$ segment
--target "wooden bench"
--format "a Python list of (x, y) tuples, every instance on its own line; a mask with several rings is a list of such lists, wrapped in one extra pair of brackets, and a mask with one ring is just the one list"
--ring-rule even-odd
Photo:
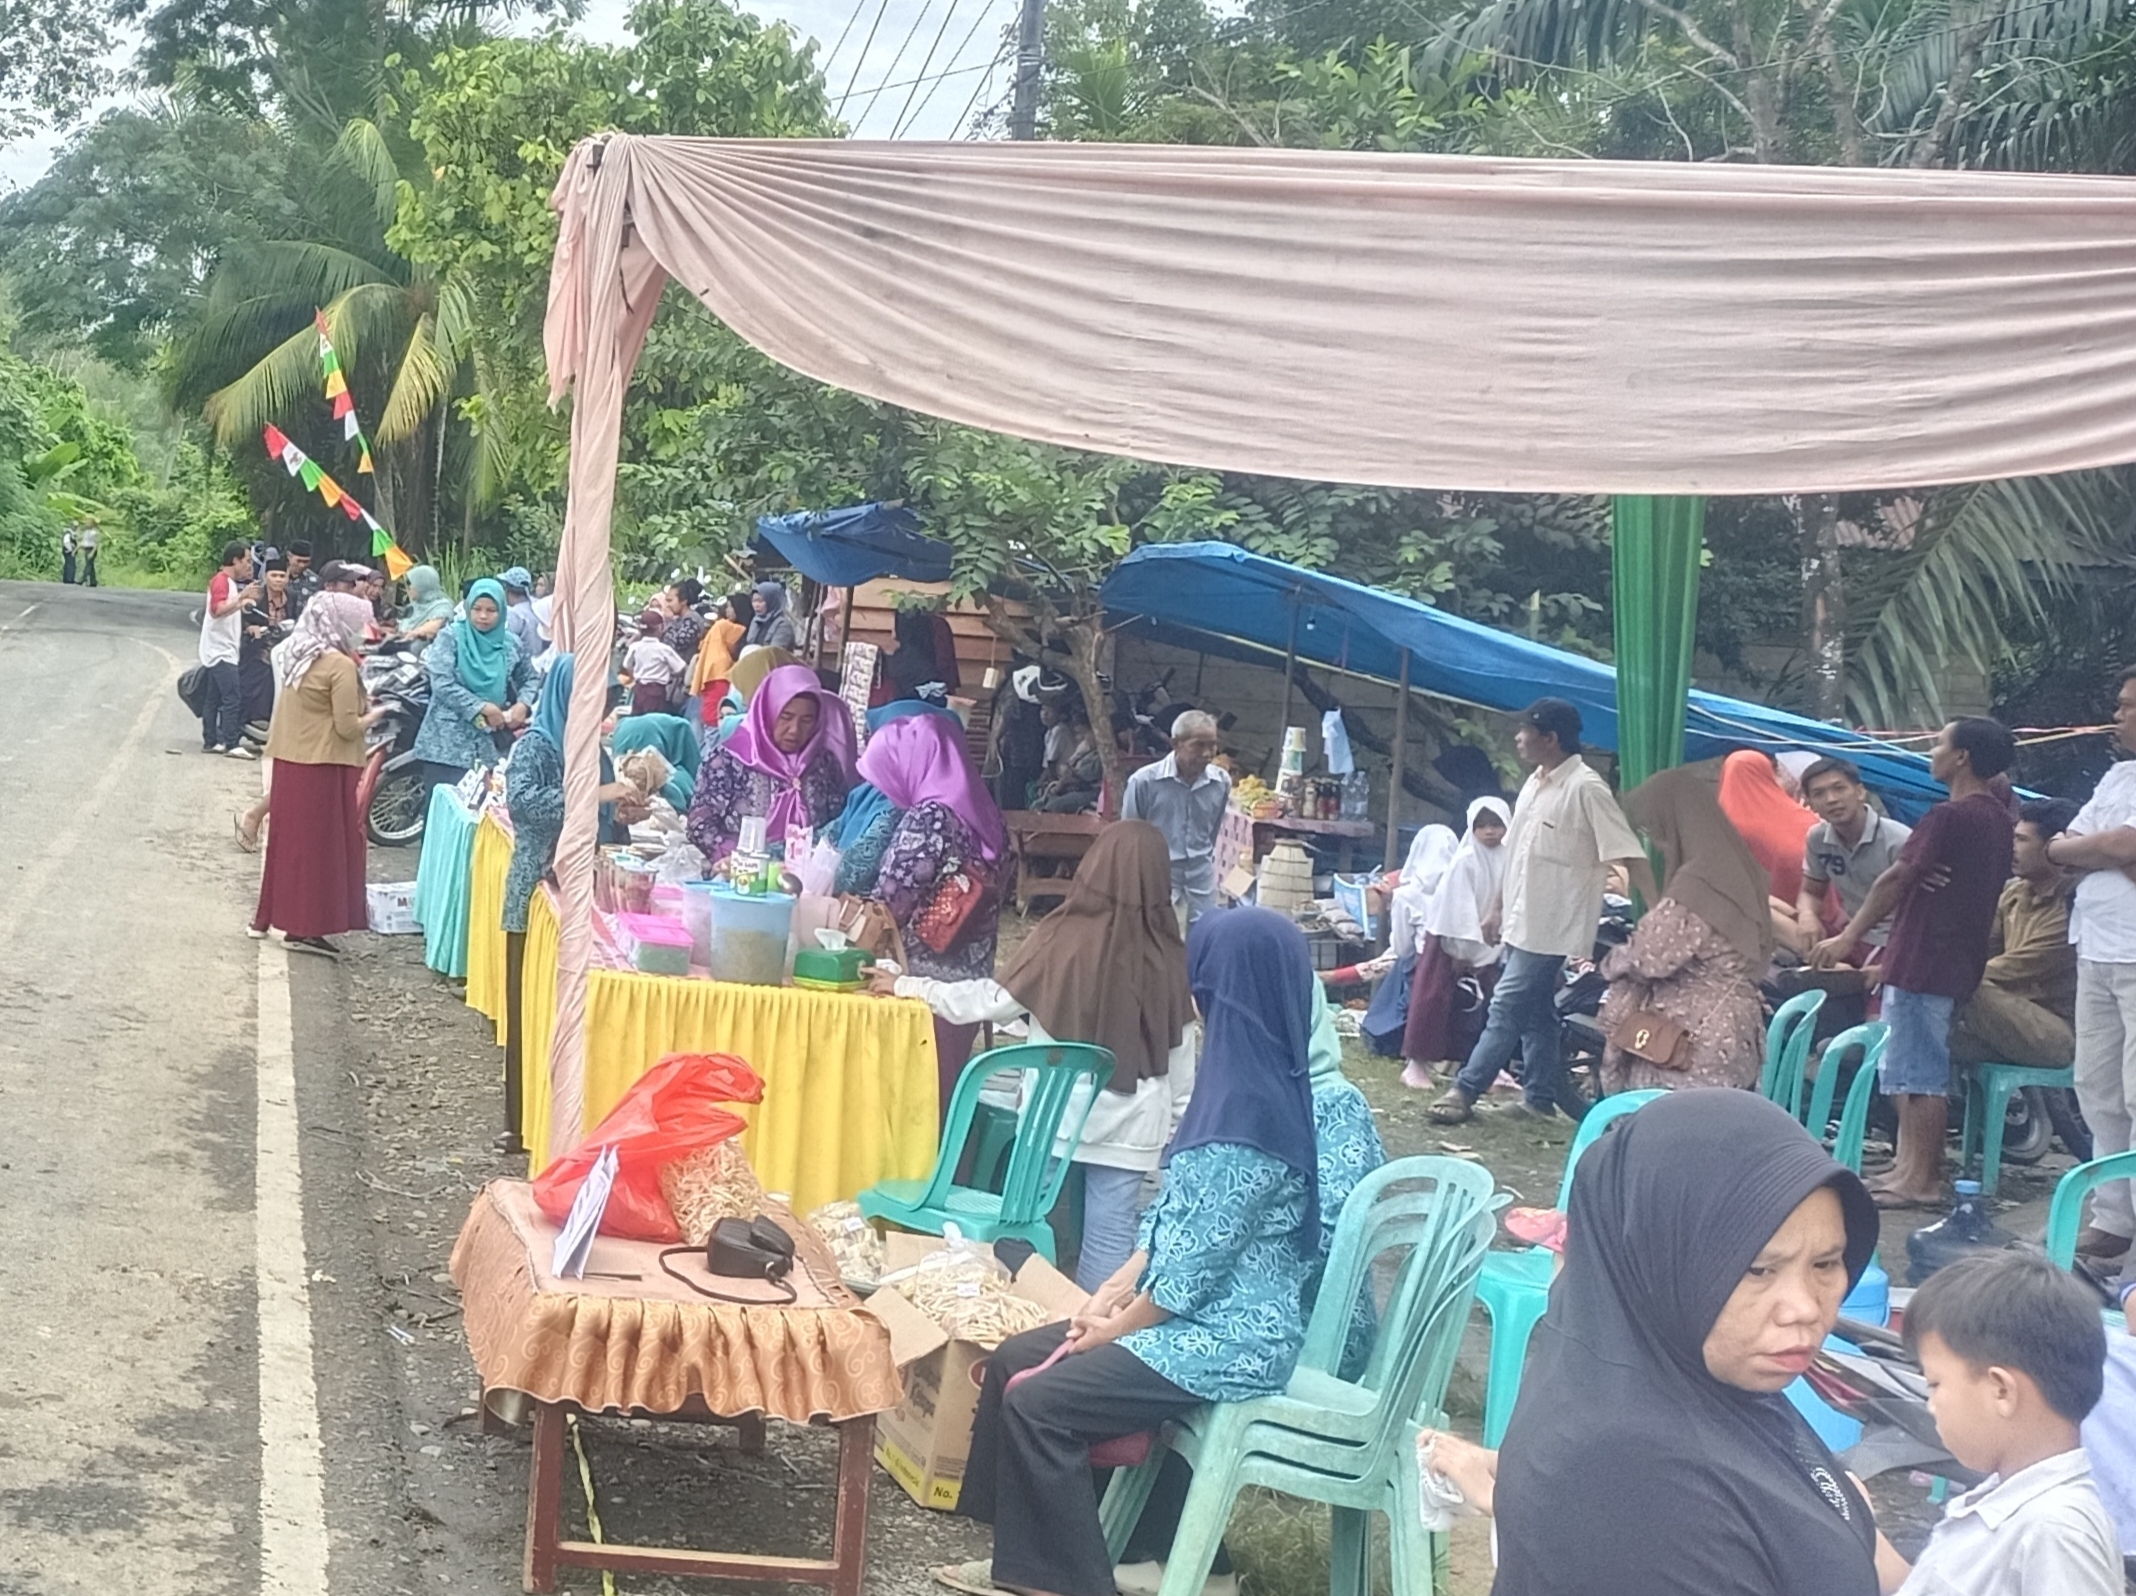
[(1064, 898), (1077, 867), (1107, 822), (1096, 814), (1058, 814), (1028, 810), (1013, 810), (1003, 814), (1009, 831), (1013, 882), (1007, 899), (1020, 915), (1028, 916), (1033, 898)]

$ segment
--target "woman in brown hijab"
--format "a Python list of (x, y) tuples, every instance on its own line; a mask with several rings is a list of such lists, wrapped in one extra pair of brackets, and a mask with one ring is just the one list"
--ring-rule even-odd
[(1686, 1086), (1755, 1087), (1761, 1067), (1762, 1012), (1756, 983), (1764, 974), (1773, 949), (1767, 873), (1721, 809), (1714, 790), (1688, 771), (1675, 768), (1652, 777), (1623, 798), (1625, 813), (1664, 856), (1663, 898), (1643, 917), (1629, 942), (1609, 955), (1602, 967), (1611, 984), (1597, 1018), (1609, 1038), (1601, 1071), (1605, 1091)]
[[(1108, 1048), (1116, 1057), (1112, 1079), (1093, 1104), (1073, 1160), (1082, 1167), (1085, 1191), (1077, 1281), (1091, 1291), (1132, 1255), (1143, 1178), (1156, 1168), (1192, 1090), (1197, 1040), (1184, 944), (1171, 903), (1169, 852), (1161, 833), (1143, 821), (1119, 821), (1105, 828), (1080, 863), (1064, 902), (1035, 926), (997, 980), (938, 981), (914, 976), (878, 977), (875, 991), (925, 1000), (938, 1018), (953, 1024), (1026, 1020), (1029, 1041), (1084, 1041)], [(1071, 1103), (1070, 1123), (1081, 1106)]]

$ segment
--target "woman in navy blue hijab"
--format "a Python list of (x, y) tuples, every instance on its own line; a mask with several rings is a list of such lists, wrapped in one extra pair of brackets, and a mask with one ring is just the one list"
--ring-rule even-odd
[[(1141, 1220), (1137, 1251), (1071, 1321), (1006, 1340), (989, 1361), (958, 1510), (995, 1526), (993, 1563), (940, 1570), (939, 1578), (958, 1589), (1048, 1592), (1053, 1596), (1114, 1596), (1113, 1568), (1101, 1529), (1089, 1458), (1092, 1443), (1142, 1431), (1208, 1402), (1245, 1400), (1282, 1391), (1290, 1378), (1304, 1334), (1302, 1291), (1319, 1262), (1318, 1179), (1309, 1059), (1314, 983), (1307, 943), (1294, 923), (1267, 910), (1234, 909), (1201, 917), (1188, 936), (1189, 983), (1205, 1029), (1193, 1096), (1166, 1157), (1163, 1190)], [(1008, 1390), (1009, 1377), (1045, 1362), (1066, 1341), (1070, 1353)]]

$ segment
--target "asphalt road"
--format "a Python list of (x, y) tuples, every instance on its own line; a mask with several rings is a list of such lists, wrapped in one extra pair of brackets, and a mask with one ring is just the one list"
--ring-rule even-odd
[[(9, 1221), (0, 1257), (0, 1596), (367, 1596), (436, 1591), (517, 1592), (527, 1453), (523, 1435), (485, 1436), (447, 1262), (470, 1198), (488, 1178), (525, 1173), (495, 1154), (500, 1050), (454, 986), (423, 968), (418, 939), (352, 935), (338, 964), (247, 939), (259, 861), (232, 846), (230, 815), (259, 791), (260, 766), (202, 754), (198, 722), (175, 696), (176, 677), (195, 660), (197, 596), (0, 582), (0, 1189)], [(611, 1537), (805, 1554), (825, 1545), (833, 1450), (828, 1432), (776, 1425), (765, 1457), (741, 1457), (732, 1431), (613, 1422), (586, 1427), (583, 1441)], [(920, 1596), (929, 1564), (984, 1554), (983, 1531), (912, 1506), (878, 1470), (870, 1526), (870, 1596)], [(373, 880), (412, 879), (415, 851), (372, 850)], [(715, 1587), (631, 1579), (631, 1596)], [(584, 1494), (566, 1491), (571, 1532), (586, 1533)], [(599, 1581), (578, 1574), (564, 1588), (591, 1593)]]

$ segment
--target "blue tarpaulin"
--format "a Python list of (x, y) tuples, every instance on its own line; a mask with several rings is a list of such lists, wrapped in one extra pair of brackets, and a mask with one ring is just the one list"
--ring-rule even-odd
[[(1103, 586), (1102, 599), (1111, 617), (1140, 617), (1155, 635), (1190, 633), (1245, 645), (1278, 669), (1294, 637), (1297, 659), (1392, 683), (1400, 681), (1400, 652), (1411, 653), (1410, 682), (1415, 689), (1487, 709), (1514, 713), (1544, 695), (1565, 698), (1580, 707), (1586, 743), (1617, 749), (1616, 671), (1609, 665), (1463, 619), (1422, 603), (1257, 555), (1222, 541), (1142, 546), (1121, 562)], [(1847, 728), (1695, 689), (1689, 694), (1684, 757), (1695, 762), (1742, 747), (1837, 754), (1852, 760), (1895, 815), (1909, 820), (1948, 794), (1929, 774), (1925, 758)]]
[(923, 582), (945, 582), (951, 577), (951, 545), (922, 534), (918, 517), (906, 508), (872, 503), (832, 510), (759, 517), (756, 541), (809, 578), (826, 586), (851, 587), (885, 575)]

